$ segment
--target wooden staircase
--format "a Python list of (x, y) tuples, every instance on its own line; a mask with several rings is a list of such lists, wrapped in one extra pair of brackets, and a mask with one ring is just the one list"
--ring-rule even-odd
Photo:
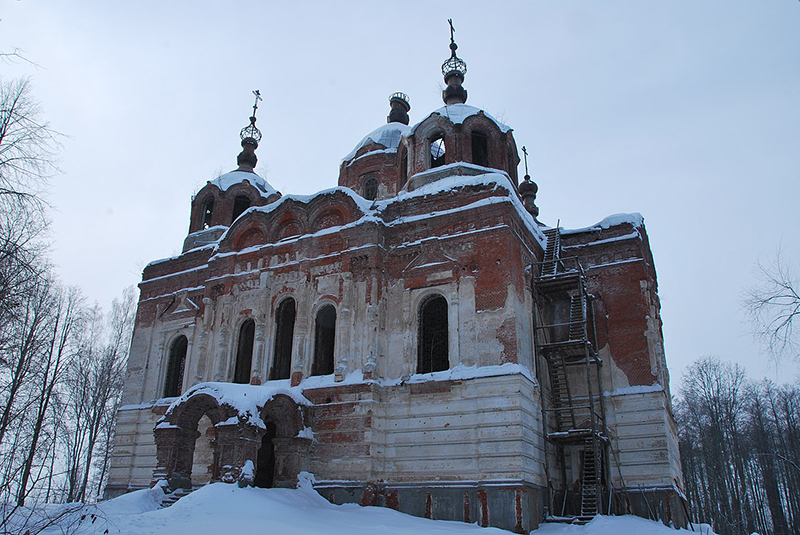
[(557, 272), (558, 259), (560, 255), (560, 232), (558, 228), (545, 230), (544, 233), (547, 240), (541, 272), (542, 277), (554, 276)]
[(597, 438), (591, 437), (584, 440), (583, 461), (583, 472), (581, 484), (581, 512), (580, 517), (592, 518), (598, 514), (598, 497), (600, 478), (600, 473), (599, 458), (597, 448)]

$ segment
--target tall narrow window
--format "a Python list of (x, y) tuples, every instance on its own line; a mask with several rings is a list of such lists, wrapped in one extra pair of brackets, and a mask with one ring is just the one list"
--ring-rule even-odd
[(364, 198), (368, 200), (376, 200), (378, 186), (376, 178), (373, 176), (368, 176), (364, 182), (363, 188)]
[(255, 330), (255, 322), (251, 319), (247, 319), (242, 325), (240, 329), (233, 383), (246, 384), (250, 382), (250, 378), (252, 363), (252, 358)]
[(290, 375), (294, 325), (296, 316), (296, 307), (294, 299), (288, 298), (281, 302), (276, 313), (276, 330), (274, 360), (270, 379), (288, 379)]
[(440, 295), (435, 295), (425, 299), (420, 308), (419, 321), (418, 360), (417, 373), (427, 373), (449, 369), (448, 340), (448, 305), (446, 299)]
[(479, 131), (473, 131), (471, 135), (472, 156), (474, 164), (487, 167), (489, 166), (489, 158), (488, 139), (486, 135)]
[(315, 327), (315, 355), (312, 370), (312, 375), (328, 375), (333, 373), (334, 369), (334, 349), (335, 341), (336, 311), (333, 305), (326, 305), (317, 312)]
[(234, 203), (233, 211), (232, 222), (236, 220), (242, 213), (250, 207), (250, 199), (246, 196), (240, 195), (235, 198)]
[(203, 215), (202, 228), (205, 229), (209, 228), (211, 225), (212, 218), (214, 206), (214, 202), (213, 199), (210, 199), (205, 202), (203, 209)]
[(408, 152), (405, 147), (402, 149), (402, 153), (400, 163), (400, 182), (398, 190), (402, 189), (407, 181), (408, 171)]
[(186, 336), (179, 336), (172, 344), (169, 354), (166, 378), (164, 392), (164, 397), (175, 397), (181, 394), (188, 343)]
[(443, 134), (440, 134), (431, 139), (430, 144), (430, 148), (431, 168), (436, 168), (445, 164), (445, 154), (446, 150), (444, 136)]

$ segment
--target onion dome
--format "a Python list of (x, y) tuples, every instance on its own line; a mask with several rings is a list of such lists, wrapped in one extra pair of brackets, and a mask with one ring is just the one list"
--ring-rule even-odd
[(253, 113), (250, 119), (250, 124), (243, 128), (240, 132), (242, 151), (237, 158), (238, 170), (253, 172), (257, 164), (257, 159), (255, 152), (262, 137), (260, 130), (256, 126), (256, 114), (259, 100), (262, 100), (259, 89), (252, 92), (255, 96), (255, 102), (253, 108)]
[(442, 97), (446, 105), (455, 104), (462, 104), (466, 102), (467, 98), (467, 90), (462, 86), (467, 69), (466, 63), (455, 54), (458, 47), (454, 40), (454, 29), (452, 19), (447, 19), (450, 25), (451, 41), (450, 45), (451, 55), (442, 65), (442, 73), (447, 86), (443, 92)]

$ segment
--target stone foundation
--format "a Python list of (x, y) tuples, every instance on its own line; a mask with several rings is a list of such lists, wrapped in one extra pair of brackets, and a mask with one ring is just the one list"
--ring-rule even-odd
[(388, 507), (411, 515), (438, 520), (460, 521), (477, 524), (484, 527), (496, 527), (516, 533), (526, 533), (537, 528), (544, 518), (545, 502), (545, 490), (527, 483), (489, 482), (463, 482), (427, 484), (396, 484), (384, 482), (323, 482), (315, 483), (315, 489), (324, 497), (334, 504), (355, 503), (365, 506), (379, 506)]

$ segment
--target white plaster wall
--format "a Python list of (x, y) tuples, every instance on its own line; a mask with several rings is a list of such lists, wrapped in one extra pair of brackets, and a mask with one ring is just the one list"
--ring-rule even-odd
[(614, 485), (618, 487), (625, 486), (682, 486), (680, 462), (675, 427), (666, 405), (666, 399), (663, 391), (609, 396), (605, 398), (608, 423), (611, 436), (611, 475)]

